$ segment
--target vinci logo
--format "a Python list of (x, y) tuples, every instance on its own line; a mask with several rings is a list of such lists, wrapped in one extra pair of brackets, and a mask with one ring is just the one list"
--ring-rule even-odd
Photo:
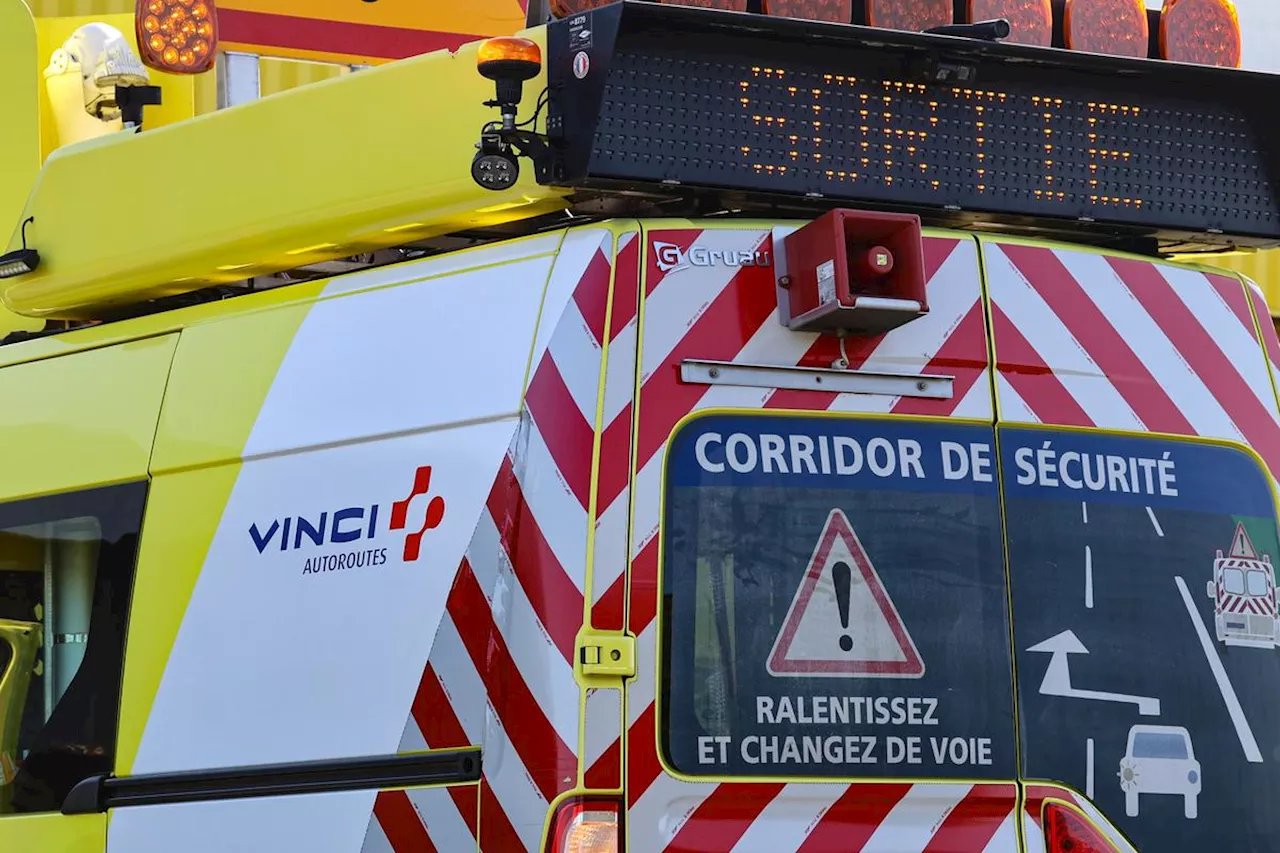
[(715, 266), (744, 267), (770, 266), (770, 252), (764, 251), (724, 249), (710, 249), (706, 247), (695, 246), (686, 251), (677, 245), (658, 241), (653, 241), (653, 249), (659, 270), (668, 274), (693, 267), (710, 267)]
[[(403, 539), (402, 558), (405, 562), (416, 562), (421, 555), (422, 543), (427, 532), (439, 526), (443, 521), (446, 505), (443, 497), (433, 496), (428, 500), (421, 523), (416, 529), (410, 526), (409, 509), (415, 498), (430, 495), (432, 466), (422, 466), (416, 470), (409, 493), (405, 498), (392, 503), (386, 528), (380, 528), (379, 519), (387, 517), (380, 504), (346, 507), (305, 515), (301, 514), (275, 519), (265, 526), (253, 522), (248, 531), (254, 546), (260, 554), (271, 548), (284, 552), (306, 549), (310, 550), (363, 543), (374, 546), (380, 537), (391, 531), (410, 530)], [(381, 565), (386, 562), (387, 547), (368, 547), (318, 554), (308, 557), (303, 567), (303, 573)]]

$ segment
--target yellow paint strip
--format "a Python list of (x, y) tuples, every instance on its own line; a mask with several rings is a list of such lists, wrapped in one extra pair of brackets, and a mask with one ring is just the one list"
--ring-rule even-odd
[(0, 849), (9, 853), (22, 853), (28, 851), (46, 853), (100, 853), (105, 848), (107, 815), (97, 814), (68, 816), (55, 812), (46, 814), (14, 815), (0, 816)]

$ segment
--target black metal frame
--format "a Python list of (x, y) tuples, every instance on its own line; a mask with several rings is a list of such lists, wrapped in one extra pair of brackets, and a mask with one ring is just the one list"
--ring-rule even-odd
[(477, 748), (377, 757), (238, 767), (120, 777), (100, 775), (85, 779), (69, 792), (61, 811), (67, 815), (97, 813), (123, 807), (216, 800), (476, 782), (481, 776), (481, 754)]
[[(552, 22), (548, 35), (549, 102), (546, 133), (556, 159), (543, 182), (579, 190), (580, 198), (623, 192), (658, 205), (688, 201), (705, 209), (792, 211), (803, 217), (833, 206), (868, 206), (917, 212), (927, 223), (1121, 244), (1182, 244), (1186, 247), (1280, 246), (1280, 125), (1265, 105), (1280, 100), (1280, 76), (1230, 69), (1098, 55), (944, 35), (883, 30), (624, 0), (587, 13), (588, 40), (573, 18)], [(1027, 173), (1011, 175), (1009, 188), (979, 198), (968, 181), (957, 178), (931, 198), (903, 186), (836, 186), (813, 177), (760, 177), (714, 152), (749, 135), (744, 126), (721, 125), (705, 111), (722, 103), (727, 81), (738, 80), (731, 66), (750, 62), (788, 64), (799, 72), (860, 73), (913, 84), (945, 79), (948, 86), (1000, 88), (1014, 98), (1066, 92), (1142, 106), (1145, 115), (1120, 127), (1136, 129), (1151, 115), (1150, 129), (1165, 134), (1132, 154), (1159, 159), (1144, 178), (1142, 167), (1114, 170), (1147, 194), (1144, 208), (1036, 201), (1016, 196), (1032, 191)], [(950, 161), (951, 175), (960, 175), (973, 151), (958, 150), (954, 141), (931, 148), (929, 155)], [(1003, 156), (1021, 137), (1041, 130), (1013, 121), (990, 135), (1006, 144), (992, 152)], [(1078, 147), (1061, 147), (1077, 184), (1086, 163)], [(590, 69), (583, 79), (574, 75), (573, 61), (579, 51), (587, 52)], [(634, 81), (660, 81), (660, 97)], [(844, 126), (844, 143), (857, 140)], [(1169, 154), (1204, 151), (1204, 157)], [(1079, 126), (1080, 115), (1062, 115)], [(1183, 116), (1188, 126), (1172, 129)]]

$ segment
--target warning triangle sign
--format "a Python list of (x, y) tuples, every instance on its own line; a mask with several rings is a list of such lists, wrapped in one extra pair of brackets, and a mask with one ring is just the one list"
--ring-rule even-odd
[(1238, 523), (1234, 535), (1229, 555), (1231, 557), (1250, 559), (1257, 559), (1257, 553), (1244, 527), (1243, 523)]
[(832, 509), (767, 660), (767, 670), (772, 676), (920, 678), (926, 667), (896, 608), (846, 516), (838, 509)]

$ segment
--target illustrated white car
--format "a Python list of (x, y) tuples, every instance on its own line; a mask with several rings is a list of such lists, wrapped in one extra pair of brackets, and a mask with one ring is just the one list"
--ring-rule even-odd
[(1201, 790), (1201, 766), (1195, 758), (1190, 736), (1187, 728), (1170, 726), (1136, 725), (1130, 729), (1126, 753), (1121, 760), (1118, 776), (1126, 798), (1126, 815), (1136, 817), (1139, 813), (1139, 795), (1144, 794), (1159, 794), (1182, 795), (1184, 799), (1184, 814), (1187, 819), (1196, 819), (1198, 796)]

